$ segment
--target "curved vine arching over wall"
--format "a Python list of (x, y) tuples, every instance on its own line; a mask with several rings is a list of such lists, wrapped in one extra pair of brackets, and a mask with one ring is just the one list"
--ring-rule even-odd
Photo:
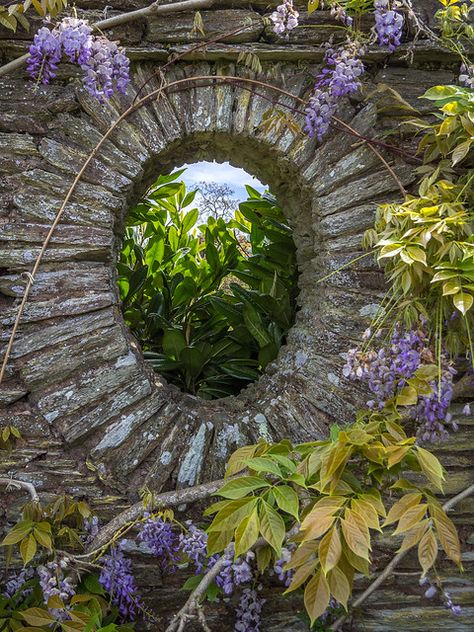
[[(377, 203), (400, 199), (400, 186), (408, 188), (415, 182), (414, 162), (377, 144), (389, 170), (366, 141), (396, 129), (405, 112), (388, 88), (399, 91), (407, 104), (425, 114), (430, 108), (417, 99), (430, 86), (454, 81), (453, 58), (425, 41), (415, 47), (412, 66), (400, 51), (392, 56), (372, 50), (367, 53), (366, 99), (359, 96), (343, 101), (337, 116), (351, 128), (335, 124), (322, 144), (288, 126), (267, 126), (267, 111), (282, 104), (298, 109), (308, 95), (309, 81), (323, 58), (322, 44), (335, 25), (326, 11), (304, 18), (305, 35), (278, 42), (263, 21), (264, 3), (235, 2), (201, 12), (205, 30), (216, 38), (247, 20), (248, 29), (200, 52), (186, 55), (195, 14), (184, 13), (166, 18), (152, 17), (113, 30), (132, 58), (132, 82), (127, 94), (100, 105), (76, 84), (74, 68), (65, 66), (56, 85), (34, 88), (22, 72), (0, 78), (0, 302), (1, 314), (0, 357), (5, 349), (27, 276), (57, 211), (88, 154), (133, 101), (159, 88), (163, 79), (154, 70), (168, 58), (167, 45), (183, 56), (163, 75), (166, 85), (181, 81), (121, 121), (89, 165), (75, 189), (36, 274), (0, 392), (0, 421), (19, 427), (26, 442), (0, 465), (3, 471), (19, 470), (47, 494), (60, 490), (91, 498), (102, 511), (112, 497), (134, 499), (137, 487), (146, 486), (157, 491), (170, 486), (184, 487), (220, 476), (230, 453), (238, 446), (264, 439), (302, 441), (326, 436), (331, 424), (348, 422), (365, 397), (361, 389), (341, 375), (345, 352), (358, 340), (377, 309), (385, 290), (381, 270), (367, 257), (345, 266), (363, 254), (361, 243), (363, 232), (373, 224)], [(232, 162), (269, 184), (286, 210), (294, 233), (300, 271), (299, 311), (287, 343), (264, 376), (237, 396), (209, 403), (178, 391), (150, 372), (122, 319), (115, 279), (115, 264), (125, 216), (156, 175), (201, 158)], [(472, 477), (469, 444), (462, 429), (443, 449), (451, 475), (446, 492), (457, 493)], [(0, 30), (0, 52), (8, 58), (24, 44)], [(258, 73), (243, 66), (238, 56), (256, 50), (263, 67)], [(370, 605), (371, 619), (359, 629), (382, 631), (378, 608)], [(91, 21), (99, 18), (94, 1), (76, 3)], [(276, 85), (275, 93), (258, 84), (246, 88), (237, 78), (246, 77)], [(473, 508), (466, 501), (460, 519), (468, 524)], [(388, 614), (390, 629), (407, 629)], [(135, 9), (148, 3), (137, 0), (124, 3)], [(414, 611), (407, 606), (403, 621), (409, 621)]]

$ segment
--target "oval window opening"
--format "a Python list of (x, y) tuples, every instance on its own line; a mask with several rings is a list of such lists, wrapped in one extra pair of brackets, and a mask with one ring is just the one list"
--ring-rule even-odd
[(183, 391), (207, 399), (217, 399), (237, 394), (250, 383), (256, 381), (278, 354), (294, 321), (297, 307), (298, 275), (295, 245), (283, 211), (269, 190), (249, 174), (226, 163), (199, 162), (158, 177), (140, 201), (128, 214), (123, 242), (118, 261), (118, 284), (125, 322), (142, 347), (145, 360), (160, 375)]

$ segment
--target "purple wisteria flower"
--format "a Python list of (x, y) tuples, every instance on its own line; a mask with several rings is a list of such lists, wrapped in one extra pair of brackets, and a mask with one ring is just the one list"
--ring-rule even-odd
[(274, 24), (273, 30), (278, 35), (287, 38), (289, 37), (289, 32), (298, 26), (299, 12), (293, 7), (293, 0), (285, 0), (282, 4), (277, 7), (275, 11), (271, 14), (270, 18)]
[(32, 592), (32, 588), (27, 588), (22, 590), (23, 585), (35, 576), (35, 568), (28, 566), (15, 573), (6, 583), (3, 587), (3, 597), (11, 598), (18, 593), (18, 598), (24, 598)]
[(27, 70), (32, 78), (44, 84), (48, 84), (56, 75), (57, 68), (62, 56), (62, 48), (56, 31), (51, 31), (46, 27), (42, 27), (36, 34), (29, 50), (29, 57), (27, 61)]
[(242, 593), (236, 612), (236, 622), (234, 628), (234, 632), (260, 632), (261, 616), (262, 608), (265, 600), (259, 597), (257, 590), (254, 588), (245, 588)]
[(316, 88), (310, 98), (307, 106), (305, 110), (305, 130), (309, 137), (316, 136), (317, 140), (321, 141), (329, 129), (331, 118), (335, 111), (336, 105), (334, 101), (328, 93)]
[(141, 600), (137, 586), (132, 571), (132, 566), (131, 561), (124, 556), (120, 546), (114, 546), (108, 554), (100, 558), (99, 562), (102, 568), (99, 578), (99, 582), (111, 596), (113, 604), (117, 606), (121, 617), (125, 620), (134, 620), (137, 616), (137, 611), (141, 606)]
[(179, 535), (179, 549), (194, 563), (196, 574), (200, 574), (207, 560), (207, 542), (208, 536), (204, 531), (196, 527), (191, 521), (187, 521), (188, 531)]
[(35, 36), (29, 51), (30, 55), (27, 61), (27, 70), (32, 78), (44, 84), (48, 84), (56, 75), (57, 68), (63, 54), (73, 63), (78, 63), (85, 74), (84, 79), (85, 89), (102, 103), (113, 95), (114, 91), (125, 93), (130, 82), (130, 64), (123, 48), (103, 37), (94, 37), (90, 26), (87, 21), (74, 18), (64, 18), (55, 29), (51, 30), (45, 27), (41, 28)]
[(294, 570), (285, 570), (284, 567), (285, 564), (290, 561), (292, 554), (292, 550), (294, 550), (295, 546), (291, 547), (283, 547), (281, 556), (275, 563), (272, 570), (276, 575), (281, 582), (287, 587), (290, 585), (294, 574)]
[[(421, 327), (407, 331), (402, 330), (400, 326), (396, 326), (389, 343), (377, 350), (362, 351), (358, 349), (351, 349), (348, 353), (342, 375), (353, 380), (365, 381), (374, 398), (366, 402), (369, 408), (382, 410), (388, 401), (396, 395), (408, 382), (422, 365), (436, 365), (438, 360), (430, 346), (426, 332)], [(430, 395), (420, 395), (414, 411), (415, 418), (419, 426), (417, 433), (418, 438), (425, 442), (439, 441), (448, 438), (447, 426), (450, 425), (454, 431), (457, 427), (448, 411), (453, 393), (453, 377), (456, 372), (447, 355), (443, 353), (440, 359), (441, 367), (441, 379), (436, 378), (429, 382), (432, 389)]]
[(434, 599), (439, 593), (439, 596), (446, 608), (450, 610), (453, 615), (458, 616), (462, 614), (461, 606), (455, 604), (452, 600), (450, 593), (443, 588), (440, 580), (438, 579), (437, 585), (428, 577), (424, 576), (419, 581), (420, 586), (428, 586), (424, 593), (424, 597), (428, 599)]
[(400, 44), (403, 30), (403, 15), (393, 8), (393, 1), (391, 9), (389, 0), (376, 0), (374, 3), (375, 10), (374, 14), (375, 20), (375, 31), (377, 35), (379, 45), (388, 47), (389, 52), (393, 52)]
[(348, 45), (335, 48), (328, 47), (325, 54), (324, 67), (316, 82), (314, 90), (306, 108), (305, 130), (310, 137), (315, 136), (320, 142), (329, 129), (331, 118), (336, 111), (338, 99), (357, 91), (360, 86), (360, 77), (364, 72), (364, 66), (359, 57), (362, 51), (357, 45), (350, 43)]
[(331, 16), (344, 24), (345, 26), (350, 27), (353, 25), (353, 18), (349, 16), (342, 6), (338, 5), (332, 7), (330, 12)]
[(85, 518), (83, 521), (83, 529), (85, 533), (82, 537), (82, 539), (85, 545), (89, 544), (94, 540), (97, 535), (99, 531), (99, 520), (98, 516), (92, 516), (89, 518)]
[(92, 34), (92, 30), (87, 21), (74, 18), (64, 18), (57, 28), (58, 32), (57, 36), (65, 54), (73, 64), (76, 62), (80, 65), (85, 64), (88, 60), (90, 56), (93, 42)]
[(114, 92), (114, 86), (120, 93), (125, 93), (130, 81), (129, 76), (129, 61), (125, 54), (123, 48), (103, 37), (94, 39), (89, 58), (81, 67), (85, 71), (84, 86), (87, 91), (101, 102), (110, 99)]
[(159, 558), (160, 568), (165, 572), (172, 572), (176, 570), (176, 564), (178, 560), (178, 553), (180, 547), (178, 535), (173, 532), (172, 525), (169, 521), (164, 520), (161, 516), (149, 516), (145, 514), (146, 519), (142, 524), (137, 538), (147, 544), (150, 550), (155, 557)]
[(37, 573), (40, 581), (40, 585), (43, 593), (44, 603), (47, 604), (48, 600), (53, 596), (58, 596), (66, 604), (75, 593), (75, 587), (73, 577), (64, 574), (70, 565), (70, 560), (65, 557), (57, 561), (50, 562), (37, 568)]

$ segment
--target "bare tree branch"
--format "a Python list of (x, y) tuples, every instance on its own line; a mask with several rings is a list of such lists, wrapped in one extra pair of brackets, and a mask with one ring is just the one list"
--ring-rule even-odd
[[(359, 606), (392, 574), (394, 570), (411, 549), (399, 552), (395, 556), (373, 582), (369, 586), (351, 605), (351, 609), (357, 608)], [(474, 483), (449, 500), (443, 505), (443, 509), (447, 511), (466, 498), (474, 493)], [(335, 631), (339, 630), (341, 626), (346, 620), (348, 615), (344, 615), (331, 625), (330, 630)]]
[(35, 486), (31, 483), (10, 478), (6, 478), (2, 477), (0, 480), (0, 485), (5, 485), (8, 492), (10, 487), (18, 489), (23, 489), (27, 491), (30, 495), (33, 502), (38, 503), (40, 500), (37, 492)]
[[(222, 479), (199, 485), (183, 489), (170, 491), (154, 495), (152, 506), (148, 509), (155, 510), (161, 508), (171, 507), (187, 503), (192, 503), (207, 498), (223, 486), (231, 477), (226, 479)], [(141, 516), (145, 509), (143, 502), (140, 501), (119, 514), (103, 527), (99, 532), (88, 548), (89, 552), (92, 553), (100, 549), (112, 539), (115, 533), (129, 523), (132, 522)]]
[[(209, 8), (214, 4), (215, 0), (184, 0), (165, 4), (161, 4), (160, 0), (157, 0), (149, 6), (126, 13), (123, 13), (97, 22), (91, 25), (94, 30), (103, 31), (133, 21), (151, 16), (173, 13), (173, 12), (201, 10), (205, 8)], [(0, 76), (4, 76), (15, 70), (21, 68), (29, 57), (29, 54), (25, 54), (0, 67)]]
[(211, 584), (221, 571), (226, 561), (224, 553), (209, 571), (203, 577), (198, 585), (192, 592), (185, 604), (173, 618), (165, 632), (182, 632), (185, 628), (187, 622), (194, 617), (199, 608), (199, 604)]

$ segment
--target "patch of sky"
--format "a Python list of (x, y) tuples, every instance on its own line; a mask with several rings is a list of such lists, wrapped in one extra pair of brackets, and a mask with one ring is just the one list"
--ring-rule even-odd
[(180, 168), (187, 168), (180, 178), (184, 181), (188, 190), (195, 189), (200, 182), (215, 183), (221, 185), (226, 185), (233, 190), (233, 197), (239, 201), (247, 200), (246, 184), (263, 193), (266, 188), (258, 179), (248, 174), (244, 169), (234, 167), (227, 162), (223, 163), (219, 163), (212, 161), (202, 161), (193, 164), (185, 165)]

